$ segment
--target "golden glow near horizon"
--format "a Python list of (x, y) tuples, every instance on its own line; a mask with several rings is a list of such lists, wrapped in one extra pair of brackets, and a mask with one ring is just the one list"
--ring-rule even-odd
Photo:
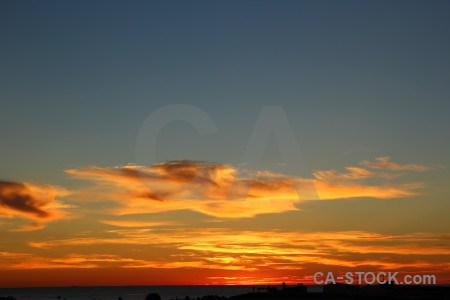
[[(396, 164), (387, 157), (381, 157), (373, 161), (362, 161), (359, 166), (346, 167), (344, 172), (333, 170), (315, 171), (311, 179), (272, 173), (266, 170), (252, 171), (239, 169), (231, 166), (189, 161), (173, 161), (147, 167), (134, 165), (107, 167), (90, 166), (66, 171), (73, 178), (87, 180), (91, 185), (76, 190), (36, 183), (0, 182), (1, 229), (5, 235), (16, 237), (13, 242), (3, 243), (0, 252), (0, 272), (4, 286), (60, 285), (177, 284), (251, 284), (311, 282), (311, 276), (315, 271), (384, 270), (414, 273), (435, 273), (441, 283), (449, 279), (450, 235), (431, 232), (415, 232), (385, 235), (375, 230), (327, 230), (279, 227), (275, 224), (270, 230), (261, 225), (267, 215), (281, 221), (287, 218), (301, 218), (303, 205), (321, 200), (336, 201), (366, 199), (383, 199), (406, 198), (420, 195), (427, 186), (422, 182), (401, 180), (407, 173), (432, 171), (430, 167), (416, 164)], [(43, 281), (35, 276), (38, 271), (51, 281)], [(175, 216), (183, 212), (185, 217)], [(182, 277), (187, 272), (192, 275)]]

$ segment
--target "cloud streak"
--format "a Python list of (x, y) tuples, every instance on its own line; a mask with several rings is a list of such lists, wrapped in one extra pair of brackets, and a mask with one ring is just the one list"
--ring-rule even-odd
[(421, 172), (426, 171), (431, 169), (430, 167), (422, 165), (414, 164), (405, 164), (403, 165), (395, 163), (390, 161), (391, 158), (388, 156), (383, 157), (375, 158), (376, 162), (364, 161), (360, 163), (361, 165), (374, 169), (382, 169), (400, 171), (404, 170), (409, 171), (416, 171)]
[(140, 221), (122, 220), (101, 220), (98, 222), (108, 225), (119, 227), (131, 228), (148, 227), (169, 226), (179, 225), (178, 223), (172, 222), (144, 222)]
[[(400, 175), (372, 171), (357, 167), (348, 167), (344, 174), (334, 170), (318, 171), (313, 173), (313, 178), (302, 178), (262, 171), (253, 174), (245, 170), (240, 170), (231, 166), (189, 161), (172, 161), (147, 167), (132, 165), (112, 167), (100, 167), (92, 166), (65, 171), (76, 178), (93, 181), (100, 197), (105, 197), (118, 203), (122, 206), (110, 213), (117, 215), (123, 215), (143, 213), (155, 213), (176, 210), (190, 210), (221, 218), (234, 218), (253, 217), (259, 214), (284, 212), (298, 209), (296, 205), (302, 201), (315, 200), (329, 200), (350, 198), (367, 197), (382, 199), (416, 195), (415, 190), (423, 186), (419, 183), (396, 184), (388, 183), (373, 185), (366, 184), (363, 180), (373, 178), (392, 179)], [(93, 190), (87, 191), (92, 196)]]
[(63, 210), (69, 206), (61, 204), (55, 198), (66, 196), (70, 193), (67, 190), (54, 186), (22, 182), (18, 182), (0, 181), (0, 217), (11, 218), (17, 217), (31, 220), (31, 222), (14, 231), (29, 231), (43, 228), (46, 222), (68, 218), (68, 214)]
[(43, 249), (83, 247), (87, 249), (101, 245), (138, 245), (156, 247), (157, 251), (174, 253), (163, 259), (153, 260), (138, 259), (120, 262), (122, 267), (133, 268), (197, 268), (239, 270), (298, 270), (304, 268), (314, 269), (319, 266), (352, 268), (359, 267), (369, 267), (380, 270), (396, 270), (429, 268), (449, 269), (450, 245), (448, 235), (416, 233), (392, 236), (387, 236), (374, 233), (358, 231), (326, 232), (308, 232), (281, 230), (254, 231), (219, 228), (190, 228), (188, 229), (126, 229), (110, 231), (111, 237), (93, 237), (71, 238), (30, 243), (30, 246)]
[(118, 265), (133, 262), (137, 260), (130, 258), (123, 258), (117, 255), (103, 254), (90, 254), (86, 255), (80, 254), (72, 254), (61, 257), (57, 257), (41, 256), (29, 253), (22, 253), (0, 252), (0, 264), (0, 268), (3, 270), (19, 270), (42, 269), (88, 269), (104, 267), (109, 267), (113, 265)]

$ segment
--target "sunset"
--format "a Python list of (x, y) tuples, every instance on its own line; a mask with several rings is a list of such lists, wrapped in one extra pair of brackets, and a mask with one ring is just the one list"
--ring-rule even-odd
[[(318, 285), (317, 275), (354, 276), (355, 272), (407, 275), (433, 275), (438, 285), (450, 284), (449, 120), (450, 4), (446, 1), (102, 1), (23, 1), (2, 1), (0, 5), (2, 41), (0, 133), (0, 291), (0, 298), (8, 296), (24, 299), (12, 292), (40, 287), (204, 286), (230, 285), (255, 287), (280, 286), (281, 290), (301, 284), (307, 286)], [(146, 295), (124, 297), (143, 300)]]
[[(134, 165), (107, 167), (91, 166), (65, 170), (71, 180), (84, 180), (88, 184), (70, 191), (62, 187), (24, 182), (1, 182), (1, 191), (4, 234), (15, 243), (3, 245), (1, 268), (4, 275), (3, 284), (14, 286), (37, 286), (55, 283), (59, 285), (182, 284), (253, 284), (311, 282), (311, 274), (323, 270), (394, 270), (407, 273), (438, 272), (441, 283), (448, 280), (450, 248), (448, 242), (450, 235), (444, 233), (415, 231), (401, 233), (395, 228), (387, 231), (385, 223), (396, 224), (402, 215), (394, 214), (388, 207), (399, 210), (392, 201), (402, 202), (419, 197), (426, 187), (424, 181), (407, 181), (408, 175), (415, 172), (432, 173), (432, 167), (416, 164), (398, 164), (383, 156), (372, 161), (363, 161), (342, 171), (334, 170), (313, 171), (311, 179), (272, 173), (266, 170), (254, 172), (226, 165), (189, 161), (170, 161), (146, 167)], [(347, 210), (352, 206), (364, 207), (357, 201), (362, 201), (373, 210), (370, 214), (379, 218), (368, 219), (357, 227), (358, 217), (348, 221), (349, 211), (340, 212), (342, 221), (327, 230), (324, 225), (334, 214), (323, 207), (335, 205), (330, 202), (339, 202)], [(301, 199), (295, 191), (315, 187), (317, 198)], [(381, 179), (371, 184), (372, 179)]]

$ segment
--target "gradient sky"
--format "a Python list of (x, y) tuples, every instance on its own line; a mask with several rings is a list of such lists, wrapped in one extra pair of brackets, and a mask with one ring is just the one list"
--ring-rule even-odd
[[(449, 186), (450, 113), (450, 2), (438, 1), (1, 1), (0, 6), (0, 139), (0, 287), (31, 286), (173, 284), (308, 283), (315, 271), (368, 271), (393, 270), (415, 274), (436, 274), (439, 282), (450, 282)], [(189, 105), (203, 111), (215, 124), (218, 131), (200, 136), (188, 121), (172, 121), (159, 132), (154, 165), (139, 165), (136, 158), (138, 135), (145, 121), (154, 111), (175, 104)], [(281, 108), (301, 150), (301, 158), (285, 159), (275, 137), (271, 137), (261, 160), (250, 164), (244, 155), (259, 115), (265, 105)], [(294, 187), (309, 195), (299, 198)]]

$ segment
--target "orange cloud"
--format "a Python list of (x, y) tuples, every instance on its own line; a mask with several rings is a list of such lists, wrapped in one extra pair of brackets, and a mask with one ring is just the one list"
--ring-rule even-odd
[(426, 171), (430, 169), (430, 167), (421, 165), (413, 164), (408, 164), (402, 165), (395, 163), (391, 162), (389, 156), (375, 158), (376, 162), (363, 161), (360, 164), (367, 167), (375, 169), (398, 170), (419, 171), (419, 172), (424, 171)]
[(33, 221), (32, 222), (25, 224), (20, 227), (16, 229), (12, 229), (11, 231), (16, 232), (21, 232), (32, 231), (41, 229), (45, 228), (45, 224), (39, 222)]
[[(364, 184), (362, 180), (375, 177), (391, 179), (398, 175), (370, 171), (362, 168), (348, 167), (348, 173), (340, 173), (333, 170), (313, 172), (314, 179), (294, 177), (263, 171), (252, 174), (245, 170), (239, 170), (231, 166), (189, 161), (172, 161), (147, 167), (132, 165), (113, 167), (109, 168), (92, 166), (79, 169), (73, 169), (65, 171), (77, 178), (97, 182), (98, 197), (106, 197), (119, 203), (122, 207), (109, 212), (116, 215), (123, 215), (143, 213), (155, 213), (176, 210), (191, 210), (215, 217), (228, 218), (252, 217), (259, 214), (283, 212), (297, 210), (296, 204), (308, 200), (328, 200), (361, 197), (381, 198), (380, 199), (411, 196), (416, 194), (414, 190), (421, 187), (421, 183), (397, 184), (392, 183), (375, 185)], [(93, 190), (88, 191), (92, 197)]]
[(17, 217), (33, 220), (31, 222), (13, 231), (26, 231), (35, 230), (43, 228), (46, 222), (68, 218), (68, 214), (62, 209), (70, 207), (61, 203), (56, 200), (57, 197), (67, 196), (69, 193), (67, 190), (53, 186), (36, 184), (24, 182), (24, 183), (0, 181), (0, 217), (10, 218)]
[(392, 179), (400, 176), (403, 174), (393, 174), (387, 173), (375, 172), (365, 169), (357, 167), (346, 167), (345, 169), (350, 172), (345, 173), (341, 173), (335, 170), (317, 171), (313, 173), (314, 177), (320, 180), (328, 181), (333, 180), (353, 180), (373, 178), (380, 177), (378, 178)]
[(172, 222), (145, 222), (137, 221), (117, 220), (101, 220), (98, 222), (105, 224), (113, 226), (122, 227), (151, 227), (164, 226), (168, 226), (179, 225), (179, 224)]
[(22, 253), (0, 252), (0, 264), (0, 268), (3, 270), (50, 269), (77, 269), (92, 268), (109, 267), (112, 265), (123, 265), (131, 262), (135, 262), (137, 260), (130, 258), (123, 258), (117, 255), (101, 254), (84, 255), (78, 254), (72, 254), (62, 257), (57, 258), (53, 257), (40, 256), (28, 253)]
[(40, 248), (59, 248), (86, 247), (104, 244), (117, 244), (151, 246), (158, 248), (163, 252), (169, 250), (177, 253), (155, 260), (148, 259), (120, 260), (120, 266), (130, 268), (199, 268), (233, 270), (284, 270), (315, 269), (311, 266), (332, 266), (352, 268), (365, 266), (381, 270), (435, 268), (449, 268), (450, 247), (448, 235), (415, 234), (392, 236), (386, 236), (374, 233), (355, 231), (333, 232), (304, 232), (280, 230), (258, 231), (251, 231), (216, 228), (191, 228), (189, 229), (132, 229), (109, 231), (114, 237), (98, 237), (72, 238), (30, 243), (30, 246)]

